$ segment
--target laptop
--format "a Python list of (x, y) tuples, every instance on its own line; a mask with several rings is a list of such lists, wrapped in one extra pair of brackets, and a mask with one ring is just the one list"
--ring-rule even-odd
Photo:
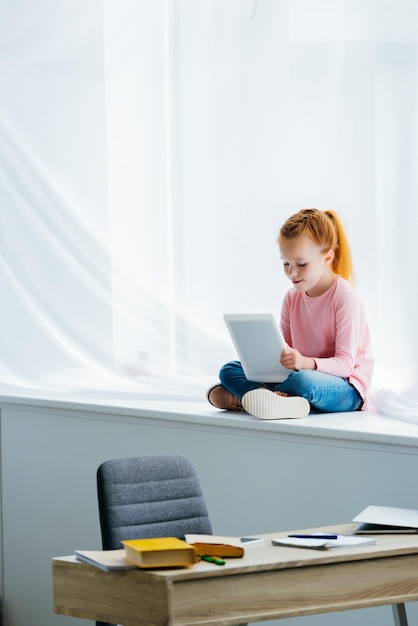
[(291, 372), (280, 364), (280, 355), (286, 346), (283, 336), (272, 314), (225, 314), (224, 319), (246, 376), (248, 380), (259, 382), (283, 382)]
[(353, 518), (353, 522), (360, 522), (353, 530), (353, 534), (384, 534), (413, 533), (418, 533), (418, 510), (379, 506), (368, 506), (363, 511)]

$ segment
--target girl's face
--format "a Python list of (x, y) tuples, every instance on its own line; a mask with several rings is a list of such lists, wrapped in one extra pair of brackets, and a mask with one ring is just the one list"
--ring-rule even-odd
[(328, 289), (337, 277), (333, 272), (331, 268), (331, 264), (335, 253), (331, 250), (325, 253), (321, 252), (320, 248), (311, 240), (309, 236), (304, 235), (295, 239), (290, 239), (280, 238), (279, 244), (280, 254), (283, 261), (284, 271), (286, 275), (291, 281), (296, 290), (304, 292), (309, 296), (314, 297), (321, 295)]

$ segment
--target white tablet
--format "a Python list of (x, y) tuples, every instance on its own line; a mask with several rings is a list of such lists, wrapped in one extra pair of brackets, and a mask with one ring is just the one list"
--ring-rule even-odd
[(272, 314), (225, 314), (224, 318), (247, 379), (258, 382), (281, 382), (287, 378), (290, 372), (280, 364), (280, 355), (287, 346)]

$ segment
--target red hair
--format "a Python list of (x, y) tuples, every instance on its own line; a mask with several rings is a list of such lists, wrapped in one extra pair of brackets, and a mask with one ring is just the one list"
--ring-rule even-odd
[(304, 209), (293, 215), (284, 223), (280, 230), (278, 240), (296, 238), (305, 235), (309, 236), (314, 243), (320, 247), (321, 252), (325, 254), (331, 249), (334, 253), (334, 258), (331, 264), (332, 271), (347, 280), (351, 282), (353, 270), (351, 254), (349, 244), (341, 220), (336, 212), (329, 210), (323, 211), (313, 208), (311, 209)]

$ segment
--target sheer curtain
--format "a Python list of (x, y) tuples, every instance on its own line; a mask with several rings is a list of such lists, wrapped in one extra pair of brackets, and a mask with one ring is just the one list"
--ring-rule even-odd
[(366, 302), (376, 355), (375, 385), (410, 391), (416, 383), (418, 336), (415, 325), (418, 307), (415, 268), (417, 264), (417, 64), (418, 4), (410, 0), (79, 0), (9, 0), (0, 4), (0, 286), (2, 317), (0, 379), (3, 387), (139, 389), (159, 381), (186, 380), (185, 390), (198, 377), (216, 378), (221, 363), (235, 356), (222, 319), (223, 312), (257, 311), (278, 313), (287, 286), (275, 242), (280, 225), (292, 213), (304, 207), (335, 208), (342, 215), (351, 242), (356, 272), (356, 286)]

